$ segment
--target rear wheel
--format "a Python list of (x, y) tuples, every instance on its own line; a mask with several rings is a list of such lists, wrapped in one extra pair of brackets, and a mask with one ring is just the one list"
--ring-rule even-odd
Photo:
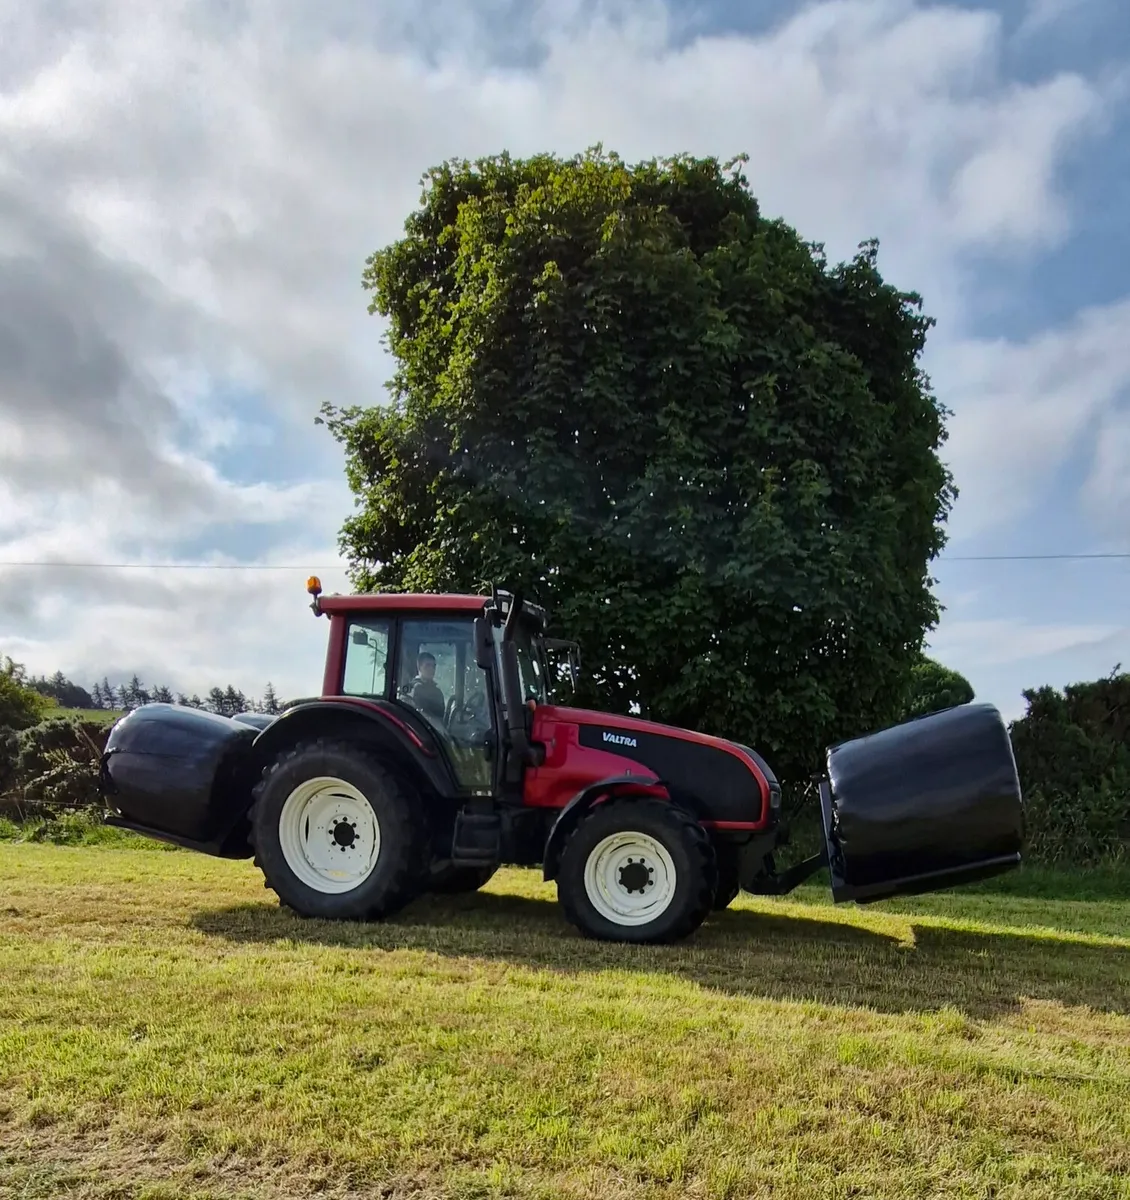
[(416, 895), (424, 881), (426, 830), (419, 816), (420, 806), (407, 787), (369, 751), (354, 744), (316, 740), (284, 752), (264, 770), (251, 812), (251, 838), (257, 864), (281, 901), (301, 915), (331, 919), (376, 919), (395, 913)]
[(564, 847), (558, 871), (558, 898), (568, 920), (587, 936), (607, 940), (640, 943), (671, 942), (689, 935), (701, 924), (711, 909), (717, 886), (717, 868), (713, 847), (704, 829), (688, 812), (667, 801), (628, 798), (599, 804), (582, 819)]

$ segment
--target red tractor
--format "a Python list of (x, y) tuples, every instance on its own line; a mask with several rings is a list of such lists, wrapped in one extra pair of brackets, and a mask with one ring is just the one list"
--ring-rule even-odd
[(577, 680), (579, 657), (575, 644), (546, 638), (546, 612), (513, 595), (322, 595), (319, 581), (309, 580), (314, 612), (329, 617), (329, 639), (321, 697), (296, 703), (278, 716), (243, 714), (230, 718), (178, 705), (148, 704), (120, 719), (109, 736), (100, 771), (108, 823), (216, 856), (253, 857), (268, 885), (294, 912), (311, 917), (370, 920), (388, 917), (422, 893), (475, 891), (503, 864), (542, 867), (570, 922), (589, 937), (655, 943), (685, 937), (740, 892), (780, 895), (828, 865), (834, 900), (869, 901), (983, 878), (1019, 865), (1023, 830), (1022, 798), (1007, 730), (993, 705), (967, 704), (830, 748), (819, 784), (826, 848), (788, 871), (777, 872), (773, 853), (785, 838), (780, 785), (766, 762), (750, 747), (685, 729), (560, 705), (555, 693)]

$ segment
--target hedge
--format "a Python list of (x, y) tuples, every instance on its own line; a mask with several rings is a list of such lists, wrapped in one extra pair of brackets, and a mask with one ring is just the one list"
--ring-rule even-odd
[[(1026, 805), (1028, 859), (1049, 864), (1085, 866), (1127, 858), (1130, 847), (1130, 674), (1119, 673), (1096, 681), (1073, 684), (1060, 691), (1048, 686), (1024, 692), (1028, 712), (1009, 727)], [(21, 731), (0, 728), (0, 816), (20, 822), (67, 813), (100, 811), (97, 783), (98, 761), (108, 734), (108, 726), (96, 720), (55, 717)], [(807, 843), (816, 831), (811, 803), (807, 805), (801, 830)]]

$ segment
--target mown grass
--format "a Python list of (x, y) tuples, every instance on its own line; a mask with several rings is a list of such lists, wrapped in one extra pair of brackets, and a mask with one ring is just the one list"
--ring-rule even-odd
[(504, 871), (475, 897), (421, 900), (390, 923), (363, 926), (299, 920), (280, 908), (250, 865), (138, 848), (2, 844), (0, 862), (0, 1196), (99, 1198), (342, 1196), (555, 1197), (1130, 1197), (1130, 878), (1116, 872), (1099, 881), (1028, 871), (990, 886), (866, 908), (832, 908), (817, 887), (781, 900), (744, 898), (679, 947), (636, 949), (586, 942), (572, 933), (536, 872)]
[(45, 719), (55, 719), (60, 718), (84, 720), (106, 725), (112, 724), (125, 714), (123, 710), (86, 709), (56, 706), (49, 709), (45, 715)]

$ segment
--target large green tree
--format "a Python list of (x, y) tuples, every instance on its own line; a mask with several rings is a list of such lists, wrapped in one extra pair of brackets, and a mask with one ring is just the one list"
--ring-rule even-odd
[(918, 364), (929, 325), (918, 299), (883, 282), (871, 241), (849, 262), (833, 266), (784, 222), (763, 217), (738, 164), (686, 157), (630, 165), (598, 148), (567, 161), (551, 155), (448, 162), (430, 171), (402, 238), (371, 256), (363, 278), (397, 364), (388, 406), (322, 409), (331, 431), (345, 447), (348, 479), (359, 504), (341, 532), (355, 587), (370, 590), (518, 588), (552, 608), (557, 629), (580, 639), (590, 680), (589, 702), (757, 742), (791, 773), (817, 767), (824, 743), (895, 719), (910, 668), (938, 614), (928, 567), (945, 540), (941, 527), (953, 497), (952, 481), (938, 457), (945, 416)]

